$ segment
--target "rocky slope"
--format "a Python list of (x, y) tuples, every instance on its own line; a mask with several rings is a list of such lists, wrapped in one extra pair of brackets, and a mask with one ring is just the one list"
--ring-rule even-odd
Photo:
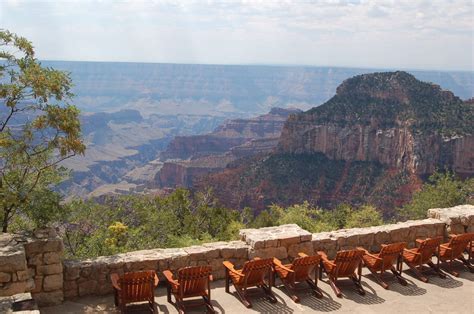
[(305, 112), (290, 116), (284, 126), (276, 151), (270, 154), (246, 159), (232, 163), (225, 170), (207, 177), (196, 185), (196, 189), (212, 187), (219, 198), (228, 206), (241, 208), (245, 206), (261, 208), (273, 203), (287, 205), (307, 200), (317, 205), (332, 206), (342, 202), (357, 204), (368, 202), (388, 210), (406, 201), (426, 176), (437, 168), (449, 168), (466, 176), (474, 176), (474, 107), (436, 85), (419, 81), (405, 71), (362, 75), (346, 80), (338, 87), (336, 95), (324, 104)]
[(278, 143), (278, 139), (284, 124), (289, 115), (301, 111), (288, 109), (274, 108), (267, 114), (249, 119), (236, 119), (227, 121), (215, 129), (212, 133), (196, 136), (180, 136), (174, 138), (160, 155), (160, 160), (164, 164), (149, 186), (158, 187), (174, 187), (178, 186), (191, 187), (197, 179), (210, 173), (222, 170), (230, 163), (242, 157), (271, 152)]

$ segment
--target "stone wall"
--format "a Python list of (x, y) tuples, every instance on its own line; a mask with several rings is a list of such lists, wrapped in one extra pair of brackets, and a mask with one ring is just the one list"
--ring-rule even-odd
[(57, 236), (53, 229), (44, 229), (38, 230), (31, 236), (4, 234), (0, 234), (0, 296), (11, 296), (19, 293), (30, 292), (39, 305), (60, 304), (63, 300), (63, 267), (62, 263), (63, 249), (63, 240)]
[(241, 267), (245, 261), (254, 257), (276, 257), (284, 261), (291, 261), (300, 251), (311, 255), (321, 249), (333, 258), (338, 250), (350, 249), (360, 246), (372, 251), (378, 251), (382, 243), (407, 242), (409, 247), (413, 247), (417, 238), (445, 236), (449, 233), (474, 232), (474, 205), (465, 205), (452, 208), (430, 210), (428, 214), (431, 218), (367, 228), (344, 229), (313, 234), (293, 224), (259, 229), (244, 229), (240, 231), (240, 241), (222, 242), (211, 243), (183, 248), (143, 250), (79, 261), (71, 260), (61, 261), (63, 247), (62, 240), (51, 230), (36, 232), (33, 238), (28, 238), (4, 234), (0, 238), (0, 293), (7, 295), (28, 291), (32, 292), (34, 298), (41, 304), (48, 304), (62, 302), (63, 298), (68, 299), (90, 295), (102, 295), (112, 293), (110, 274), (150, 269), (155, 269), (162, 281), (162, 271), (168, 269), (175, 271), (182, 267), (198, 265), (212, 265), (215, 280), (224, 278), (223, 260), (228, 260)]

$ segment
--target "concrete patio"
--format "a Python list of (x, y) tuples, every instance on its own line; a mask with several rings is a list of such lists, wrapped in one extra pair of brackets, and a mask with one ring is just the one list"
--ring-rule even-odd
[[(366, 296), (360, 296), (355, 290), (351, 282), (347, 281), (341, 282), (343, 298), (337, 298), (323, 276), (323, 282), (319, 282), (319, 287), (323, 290), (324, 298), (318, 299), (307, 290), (300, 291), (301, 303), (294, 303), (289, 297), (277, 278), (277, 287), (273, 290), (278, 300), (276, 304), (269, 303), (262, 294), (257, 294), (252, 298), (253, 304), (253, 309), (246, 309), (239, 301), (231, 285), (231, 294), (225, 293), (223, 281), (212, 282), (212, 299), (215, 310), (219, 313), (303, 313), (318, 312), (375, 313), (474, 313), (474, 274), (469, 272), (463, 267), (455, 268), (461, 272), (459, 277), (450, 276), (446, 279), (441, 279), (437, 275), (429, 273), (429, 283), (424, 283), (414, 277), (408, 269), (404, 275), (408, 282), (407, 286), (401, 285), (387, 273), (386, 280), (390, 285), (389, 290), (385, 290), (375, 282), (373, 277), (364, 268), (363, 285), (366, 292)], [(74, 301), (67, 301), (58, 306), (41, 308), (41, 313), (52, 314), (77, 313), (118, 313), (113, 304), (113, 297), (109, 295), (101, 297), (94, 296), (81, 298)], [(176, 307), (166, 302), (166, 288), (160, 285), (155, 292), (155, 298), (159, 313), (177, 313)], [(206, 308), (195, 308), (194, 313), (204, 313)]]

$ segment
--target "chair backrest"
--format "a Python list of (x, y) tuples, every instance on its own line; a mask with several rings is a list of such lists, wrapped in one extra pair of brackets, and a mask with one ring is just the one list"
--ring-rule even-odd
[(418, 248), (417, 252), (421, 254), (421, 264), (425, 264), (430, 261), (432, 257), (436, 252), (440, 245), (442, 241), (442, 237), (437, 237), (435, 238), (428, 238), (421, 243), (419, 248)]
[(338, 251), (334, 262), (336, 266), (334, 270), (337, 277), (344, 277), (351, 276), (360, 265), (362, 261), (362, 256), (364, 255), (364, 251), (357, 249), (352, 250)]
[(153, 301), (154, 297), (154, 291), (155, 271), (141, 271), (139, 272), (133, 272), (125, 273), (119, 280), (121, 300), (122, 304), (126, 304), (134, 302), (149, 301)]
[(210, 288), (209, 283), (212, 270), (211, 266), (197, 266), (191, 267), (181, 268), (178, 272), (177, 278), (179, 283), (179, 292), (182, 297), (198, 295), (203, 293)]
[(399, 256), (403, 253), (404, 248), (406, 247), (406, 243), (404, 242), (400, 242), (398, 243), (394, 243), (382, 246), (382, 248), (378, 255), (378, 257), (382, 259), (383, 266), (383, 270), (387, 270), (391, 268), (391, 267)]
[(471, 241), (472, 241), (474, 237), (474, 233), (467, 233), (465, 234), (460, 234), (455, 236), (451, 238), (448, 244), (448, 245), (451, 250), (452, 258), (457, 258), (463, 254), (463, 252)]
[(311, 273), (315, 270), (313, 269), (318, 266), (320, 262), (321, 258), (319, 255), (314, 255), (312, 256), (299, 257), (295, 259), (294, 260), (291, 267), (291, 268), (294, 272), (294, 275), (295, 281), (301, 281), (305, 280), (309, 278)]
[(245, 276), (244, 281), (246, 286), (250, 287), (251, 286), (259, 285), (263, 283), (266, 275), (269, 275), (272, 269), (273, 265), (273, 261), (272, 257), (267, 259), (256, 259), (246, 262), (243, 267), (241, 272)]

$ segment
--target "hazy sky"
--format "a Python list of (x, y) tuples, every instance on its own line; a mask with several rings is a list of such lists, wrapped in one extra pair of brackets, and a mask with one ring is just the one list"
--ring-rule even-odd
[(34, 42), (39, 59), (60, 60), (120, 61), (191, 63), (246, 64), (294, 64), (340, 66), (456, 70), (473, 70), (474, 36), (474, 5), (472, 0), (412, 0), (374, 1), (354, 0), (296, 1), (111, 1), (81, 1), (0, 0), (0, 28), (8, 29), (24, 36)]

